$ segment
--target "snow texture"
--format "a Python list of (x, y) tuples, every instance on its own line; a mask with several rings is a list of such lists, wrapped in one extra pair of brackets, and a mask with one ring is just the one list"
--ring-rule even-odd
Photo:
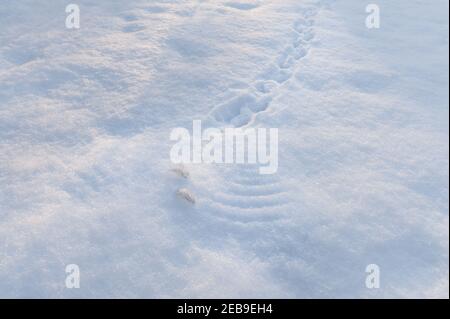
[[(0, 297), (53, 298), (336, 298), (449, 298), (449, 246), (448, 1), (376, 0), (381, 10), (381, 29), (366, 29), (366, 3), (356, 0), (126, 0), (73, 0), (81, 9), (81, 29), (65, 28), (67, 1), (0, 0)], [(191, 128), (193, 119), (215, 127), (279, 127), (279, 173), (263, 177), (253, 165), (189, 165), (175, 168), (169, 159), (171, 130), (176, 127)], [(65, 265), (78, 264), (81, 274), (81, 289), (65, 288)], [(381, 271), (381, 289), (365, 288), (368, 264), (377, 264)], [(182, 198), (177, 190), (195, 198), (195, 205)]]

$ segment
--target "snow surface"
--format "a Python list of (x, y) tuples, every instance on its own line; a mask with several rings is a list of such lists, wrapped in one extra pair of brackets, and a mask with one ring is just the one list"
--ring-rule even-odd
[[(365, 1), (261, 0), (74, 0), (81, 8), (81, 29), (65, 29), (67, 1), (0, 0), (0, 297), (111, 298), (127, 297), (148, 298), (284, 297), (289, 298), (378, 298), (449, 297), (449, 246), (448, 1), (376, 0), (381, 9), (381, 29), (366, 29)], [(189, 165), (189, 178), (174, 173), (169, 157), (171, 129), (190, 126), (195, 118), (217, 126), (279, 127), (279, 173), (262, 177), (255, 167), (231, 165)], [(65, 289), (65, 265), (78, 264), (81, 271), (81, 289)], [(381, 270), (381, 289), (366, 289), (366, 265), (377, 264)], [(195, 206), (177, 196), (178, 188), (194, 193)]]

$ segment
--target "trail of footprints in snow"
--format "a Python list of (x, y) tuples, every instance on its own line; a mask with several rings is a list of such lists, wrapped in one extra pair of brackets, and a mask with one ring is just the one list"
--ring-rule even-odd
[(314, 38), (314, 22), (313, 18), (317, 13), (318, 8), (313, 8), (307, 10), (302, 17), (293, 24), (293, 29), (296, 33), (296, 37), (294, 41), (284, 49), (282, 53), (277, 57), (275, 65), (271, 66), (268, 70), (259, 76), (252, 84), (249, 90), (214, 108), (210, 114), (216, 121), (237, 127), (244, 127), (253, 123), (257, 115), (262, 112), (268, 110), (273, 97), (273, 93), (284, 83), (288, 81), (293, 75), (295, 65), (308, 54), (311, 42)]
[(229, 169), (234, 171), (229, 172), (232, 177), (228, 179), (226, 184), (221, 186), (221, 189), (213, 194), (207, 202), (208, 210), (216, 216), (217, 218), (235, 223), (270, 222), (283, 218), (289, 201), (286, 190), (282, 184), (280, 178), (276, 175), (260, 175), (256, 165), (244, 165), (242, 166), (235, 166)]
[[(234, 223), (271, 222), (284, 218), (290, 201), (288, 195), (287, 188), (282, 183), (278, 175), (260, 175), (257, 167), (253, 165), (232, 166), (226, 185), (222, 186), (220, 190), (212, 195), (208, 202), (209, 210), (218, 218)], [(217, 121), (237, 127), (242, 127), (252, 124), (257, 114), (265, 111), (269, 108), (274, 91), (291, 78), (296, 64), (300, 60), (308, 54), (310, 42), (314, 39), (313, 21), (312, 17), (317, 13), (317, 8), (306, 11), (304, 16), (294, 23), (293, 28), (297, 35), (296, 39), (277, 57), (275, 68), (263, 74), (253, 83), (249, 91), (234, 98), (223, 104), (216, 107), (211, 114)]]

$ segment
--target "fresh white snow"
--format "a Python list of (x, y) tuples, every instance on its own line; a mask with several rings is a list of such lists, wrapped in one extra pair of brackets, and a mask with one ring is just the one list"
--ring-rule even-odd
[[(381, 29), (366, 29), (366, 2), (355, 0), (73, 0), (81, 9), (81, 29), (65, 29), (67, 1), (0, 0), (0, 297), (85, 298), (335, 298), (449, 298), (449, 188), (448, 1), (376, 0), (381, 10)], [(180, 168), (170, 163), (170, 131), (176, 127), (191, 128), (193, 119), (212, 126), (279, 128), (279, 169), (276, 175), (260, 175), (254, 165), (190, 165)], [(81, 289), (65, 288), (65, 266), (73, 263), (80, 267)], [(378, 264), (381, 272), (381, 289), (368, 289), (365, 284), (368, 264)], [(195, 204), (182, 199), (187, 193), (195, 199)]]

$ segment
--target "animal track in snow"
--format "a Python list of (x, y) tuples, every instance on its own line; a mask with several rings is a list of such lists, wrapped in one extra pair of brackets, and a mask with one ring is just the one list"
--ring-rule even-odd
[(295, 61), (293, 57), (290, 53), (289, 50), (284, 50), (286, 51), (282, 54), (280, 56), (277, 63), (279, 68), (282, 69), (289, 69), (293, 67), (295, 63)]
[(221, 190), (212, 195), (207, 204), (216, 217), (222, 219), (235, 223), (264, 222), (270, 222), (284, 218), (284, 208), (289, 202), (286, 191), (279, 178), (274, 175), (260, 175), (256, 165), (247, 164), (233, 167), (230, 176), (232, 176)]
[(190, 203), (195, 205), (196, 203), (196, 199), (192, 192), (186, 188), (180, 188), (182, 189), (178, 189), (176, 193), (178, 197)]
[(259, 92), (264, 94), (269, 93), (278, 86), (278, 83), (272, 80), (263, 80), (255, 82), (254, 86), (257, 90)]
[(250, 89), (225, 103), (217, 106), (212, 110), (210, 114), (216, 121), (237, 127), (243, 127), (252, 124), (258, 114), (267, 110), (273, 97), (272, 94), (283, 84), (292, 78), (296, 66), (299, 61), (307, 56), (310, 47), (310, 43), (314, 38), (314, 20), (311, 18), (317, 13), (317, 9), (314, 8), (304, 11), (304, 15), (294, 22), (292, 28), (296, 35), (292, 42), (283, 50), (272, 65), (268, 66), (264, 72), (259, 75), (254, 83), (250, 85)]
[(260, 97), (256, 95), (250, 93), (246, 93), (236, 97), (215, 108), (213, 111), (213, 116), (217, 121), (232, 124), (237, 127), (243, 126), (249, 122), (254, 113), (260, 112), (266, 110), (271, 101), (271, 97)]

